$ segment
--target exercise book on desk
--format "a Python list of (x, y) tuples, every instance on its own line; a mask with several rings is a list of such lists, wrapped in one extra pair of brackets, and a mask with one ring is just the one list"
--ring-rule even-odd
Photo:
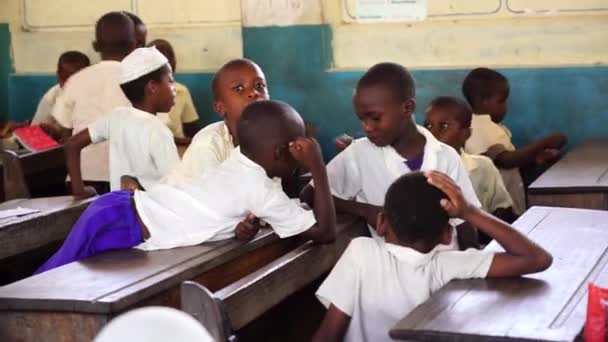
[(19, 143), (32, 152), (38, 152), (54, 148), (60, 145), (50, 136), (38, 125), (33, 125), (16, 129), (13, 133), (17, 139)]

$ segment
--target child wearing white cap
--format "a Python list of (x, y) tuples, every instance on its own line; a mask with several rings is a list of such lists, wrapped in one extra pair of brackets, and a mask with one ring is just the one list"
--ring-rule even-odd
[(131, 102), (134, 107), (116, 107), (110, 114), (99, 119), (78, 134), (70, 138), (65, 146), (68, 172), (71, 178), (72, 194), (80, 198), (91, 196), (95, 194), (94, 188), (84, 186), (80, 168), (80, 151), (87, 146), (109, 140), (110, 146), (110, 187), (112, 191), (119, 190), (121, 176), (128, 175), (137, 178), (143, 188), (149, 188), (157, 182), (175, 165), (179, 162), (179, 156), (171, 132), (154, 113), (170, 110), (174, 103), (175, 91), (172, 71), (167, 59), (153, 47), (136, 49), (121, 62), (120, 86), (125, 95)]

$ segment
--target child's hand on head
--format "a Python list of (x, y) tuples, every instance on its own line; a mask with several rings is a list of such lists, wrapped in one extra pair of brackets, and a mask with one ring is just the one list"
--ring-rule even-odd
[(559, 149), (564, 146), (567, 142), (567, 137), (563, 134), (559, 133), (555, 133), (548, 136), (547, 136), (543, 139), (545, 148), (550, 149)]
[(235, 236), (237, 240), (241, 241), (245, 241), (253, 239), (259, 231), (261, 227), (259, 220), (255, 215), (249, 213), (245, 219), (239, 223), (235, 229)]
[(456, 217), (464, 219), (468, 214), (474, 210), (474, 208), (464, 197), (460, 188), (449, 176), (437, 171), (430, 171), (425, 173), (426, 176), (429, 183), (437, 188), (446, 194), (448, 198), (446, 199), (442, 199), (440, 204), (447, 212), (450, 217)]
[(312, 138), (300, 137), (295, 140), (289, 143), (289, 151), (293, 157), (304, 169), (308, 170), (312, 170), (316, 167), (323, 164), (321, 149), (317, 141)]
[(536, 155), (535, 159), (535, 163), (538, 165), (543, 165), (554, 160), (558, 158), (561, 152), (557, 149), (548, 148), (543, 150)]
[(344, 150), (349, 146), (351, 145), (354, 139), (350, 136), (346, 134), (342, 134), (335, 139), (335, 144), (338, 151), (339, 152), (340, 152)]

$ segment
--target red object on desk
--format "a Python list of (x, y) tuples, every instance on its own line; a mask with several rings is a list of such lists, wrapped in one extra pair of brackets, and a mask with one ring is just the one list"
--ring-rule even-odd
[(14, 130), (13, 133), (17, 139), (24, 147), (33, 152), (38, 152), (50, 149), (59, 146), (59, 145), (53, 138), (43, 131), (41, 127), (37, 125), (30, 126), (19, 128)]

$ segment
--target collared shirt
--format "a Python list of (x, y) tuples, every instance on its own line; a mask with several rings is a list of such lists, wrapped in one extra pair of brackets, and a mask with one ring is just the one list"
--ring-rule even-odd
[(132, 107), (117, 107), (110, 114), (99, 119), (88, 127), (92, 143), (97, 143), (109, 140), (110, 146), (110, 186), (112, 191), (120, 189), (120, 177), (126, 175), (136, 177), (144, 188), (148, 189), (157, 183), (179, 163), (179, 156), (170, 130), (154, 115)]
[[(119, 79), (121, 72), (121, 63), (117, 61), (102, 61), (83, 69), (71, 76), (65, 84), (62, 94), (58, 97), (52, 112), (53, 117), (62, 126), (73, 130), (73, 135), (78, 133), (100, 118), (111, 113), (114, 108), (122, 106), (130, 108), (131, 104), (122, 91), (119, 84)], [(106, 142), (89, 146), (82, 150), (81, 159), (82, 176), (84, 180), (95, 181), (109, 181), (109, 146)]]
[(410, 248), (383, 242), (382, 240), (366, 238), (355, 238), (349, 245), (329, 275), (322, 284), (316, 293), (319, 300), (327, 307), (332, 304), (351, 318), (344, 340), (348, 342), (369, 341), (390, 341), (388, 333), (390, 328), (417, 306), (425, 301), (436, 291), (453, 279), (485, 278), (493, 261), (493, 253), (474, 249), (463, 251), (446, 251), (438, 246), (428, 253), (422, 253)]
[(461, 152), (461, 157), (465, 167), (469, 174), (471, 182), (483, 209), (487, 212), (492, 213), (498, 209), (512, 208), (513, 204), (510, 195), (506, 189), (499, 171), (491, 160), (487, 157), (480, 155), (473, 155), (465, 152)]
[(158, 113), (159, 117), (163, 119), (175, 137), (184, 138), (183, 124), (193, 122), (199, 119), (199, 117), (194, 106), (192, 98), (188, 88), (180, 83), (176, 82), (174, 83), (176, 91), (175, 103), (169, 113)]
[(55, 105), (57, 98), (62, 94), (62, 88), (57, 83), (47, 91), (41, 99), (37, 107), (36, 113), (34, 115), (31, 122), (32, 125), (38, 125), (42, 123), (50, 123), (54, 122), (52, 115), (52, 110)]
[(240, 153), (239, 149), (234, 149), (227, 160), (214, 169), (193, 178), (188, 182), (176, 185), (160, 184), (147, 191), (136, 191), (134, 196), (137, 211), (150, 233), (150, 238), (137, 248), (148, 250), (162, 249), (194, 245), (207, 241), (213, 241), (233, 238), (235, 227), (250, 213), (270, 224), (279, 237), (284, 238), (302, 233), (312, 227), (316, 222), (313, 211), (302, 209), (298, 201), (290, 200), (282, 189), (280, 184), (269, 178), (263, 168)]
[(209, 125), (198, 132), (185, 152), (181, 161), (171, 173), (167, 179), (167, 184), (176, 184), (182, 182), (187, 182), (196, 176), (201, 175), (215, 168), (230, 156), (231, 151), (235, 149), (232, 137), (229, 132), (228, 128), (224, 122), (220, 121)]
[[(492, 147), (498, 145), (502, 146), (503, 151), (515, 151), (515, 147), (512, 143), (512, 136), (510, 130), (504, 125), (493, 122), (490, 115), (473, 114), (471, 126), (472, 130), (471, 136), (467, 141), (465, 145), (465, 152), (473, 154), (485, 154)], [(513, 203), (513, 210), (515, 214), (520, 215), (525, 211), (525, 192), (522, 178), (518, 168), (507, 169), (499, 168), (504, 184), (512, 199)], [(497, 156), (487, 156), (493, 159)]]

